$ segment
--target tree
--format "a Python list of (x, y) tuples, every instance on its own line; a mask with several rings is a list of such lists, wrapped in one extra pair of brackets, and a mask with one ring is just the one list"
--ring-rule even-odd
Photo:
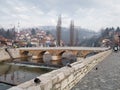
[(36, 32), (34, 28), (32, 28), (31, 33), (32, 35), (36, 35)]
[(116, 33), (119, 33), (120, 32), (120, 28), (118, 27), (117, 26)]
[(46, 31), (46, 35), (47, 35), (51, 34), (50, 31)]
[(61, 16), (58, 17), (58, 22), (56, 27), (57, 31), (56, 32), (57, 42), (58, 46), (60, 46), (61, 36), (61, 22), (62, 24), (61, 20)]
[(0, 32), (0, 36), (1, 34), (4, 38), (6, 34), (6, 32), (3, 27), (2, 29), (1, 27)]
[(70, 46), (74, 46), (74, 21), (71, 20), (70, 27)]
[(16, 37), (15, 32), (15, 25), (12, 29), (11, 35), (12, 33), (12, 38), (14, 41)]
[(8, 29), (6, 33), (6, 37), (5, 35), (6, 38), (10, 38), (10, 30)]

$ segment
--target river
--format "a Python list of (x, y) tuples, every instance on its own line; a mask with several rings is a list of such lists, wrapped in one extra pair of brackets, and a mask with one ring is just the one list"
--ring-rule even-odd
[[(41, 75), (42, 74), (52, 71), (51, 69), (47, 69), (38, 67), (34, 67), (22, 66), (15, 64), (6, 63), (4, 62), (5, 63), (0, 63), (0, 90), (5, 90), (11, 87), (13, 86), (11, 85), (17, 85), (29, 80), (30, 80), (36, 77)], [(7, 83), (9, 84), (6, 84)]]

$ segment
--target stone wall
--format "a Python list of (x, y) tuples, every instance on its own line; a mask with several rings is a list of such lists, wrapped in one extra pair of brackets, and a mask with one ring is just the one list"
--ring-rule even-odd
[[(8, 49), (9, 53), (5, 51), (4, 47), (3, 49), (0, 49), (0, 62), (8, 60), (11, 60), (13, 57), (13, 59), (17, 58), (21, 58), (20, 57), (19, 49)], [(9, 52), (11, 54), (12, 58), (10, 57)]]
[(17, 48), (13, 49), (8, 49), (8, 50), (13, 58), (15, 59), (16, 58), (21, 58), (19, 49)]
[(9, 54), (4, 50), (6, 49), (0, 49), (0, 62), (7, 60), (11, 59), (10, 58)]
[(92, 68), (106, 57), (111, 53), (111, 50), (103, 52), (102, 52), (98, 54), (87, 58), (82, 60), (83, 61), (80, 61), (76, 62), (70, 65), (73, 67), (70, 67), (66, 66), (57, 70), (55, 70), (51, 72), (44, 74), (38, 77), (41, 81), (39, 84), (35, 84), (34, 81), (34, 79), (31, 80), (21, 84), (15, 87), (10, 88), (9, 90), (69, 90), (77, 84), (75, 83), (78, 83)]

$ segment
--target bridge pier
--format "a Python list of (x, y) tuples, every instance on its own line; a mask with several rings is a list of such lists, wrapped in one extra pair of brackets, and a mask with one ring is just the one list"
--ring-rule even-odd
[(80, 61), (84, 59), (83, 57), (77, 57), (77, 61)]
[(33, 57), (32, 55), (32, 60), (36, 59), (40, 59), (42, 57), (35, 55)]
[(61, 64), (61, 56), (52, 56), (52, 58), (51, 63), (55, 65), (57, 65)]
[(43, 59), (42, 61), (43, 57), (41, 56), (35, 55), (33, 56), (32, 56), (30, 61), (34, 63), (39, 63), (37, 62), (43, 63)]

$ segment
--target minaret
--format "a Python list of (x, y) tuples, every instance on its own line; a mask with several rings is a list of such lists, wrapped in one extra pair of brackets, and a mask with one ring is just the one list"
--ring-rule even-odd
[(57, 41), (57, 45), (60, 46), (61, 36), (61, 22), (62, 24), (61, 19), (61, 14), (58, 18), (58, 20), (56, 28), (57, 29), (56, 32)]
[(74, 46), (74, 22), (75, 21), (71, 20), (70, 27), (70, 46)]

